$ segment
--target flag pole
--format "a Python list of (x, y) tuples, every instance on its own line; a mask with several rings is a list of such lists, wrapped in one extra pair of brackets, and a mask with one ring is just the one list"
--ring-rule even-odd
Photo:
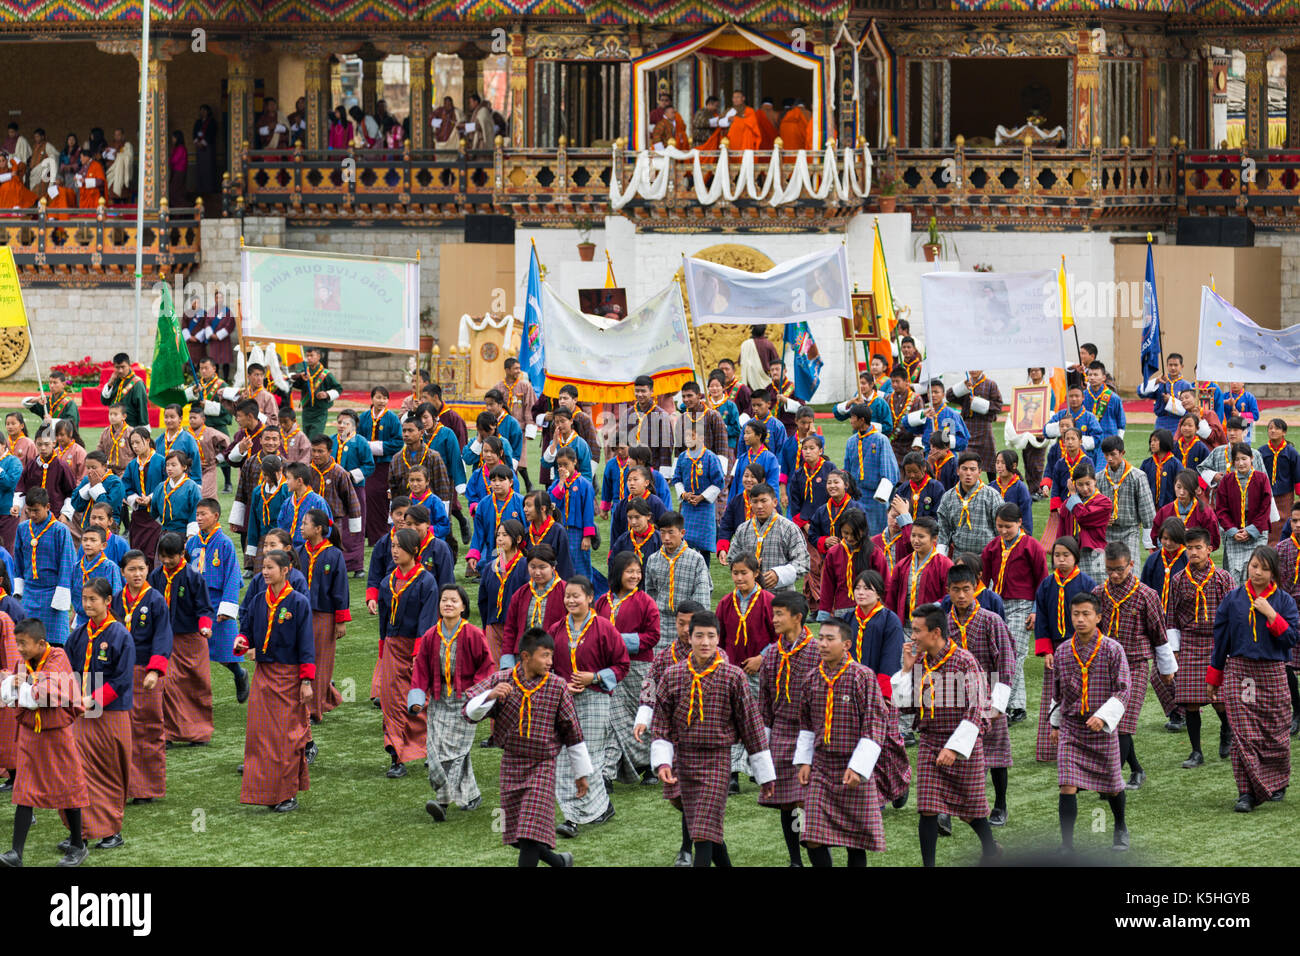
[[(695, 319), (692, 311), (689, 323), (690, 332), (693, 350), (693, 364), (698, 376), (703, 378), (703, 357), (699, 345)], [(687, 286), (688, 293), (686, 297), (688, 306), (690, 306), (689, 285), (685, 283), (685, 253), (681, 253), (682, 261), (682, 283)]]
[[(1078, 324), (1071, 311), (1071, 328), (1073, 332), (1076, 345), (1076, 355), (1082, 352), (1078, 332)], [(1070, 298), (1070, 294), (1068, 274), (1065, 270), (1065, 254), (1061, 255), (1062, 272), (1065, 277), (1065, 287), (1064, 294), (1068, 302)], [(1086, 368), (1081, 374), (1086, 385)]]
[[(1166, 365), (1163, 353), (1162, 328), (1162, 323), (1157, 321), (1157, 341), (1160, 366), (1156, 375), (1164, 375), (1165, 371)], [(1151, 232), (1148, 232), (1146, 237), (1149, 257), (1153, 255), (1151, 249), (1153, 241), (1153, 236)], [(1173, 396), (1172, 385), (1170, 382), (1170, 395)], [(1155, 290), (1153, 285), (1152, 293), (1155, 300)]]
[[(137, 176), (135, 277), (134, 341), (132, 355), (139, 361), (141, 329), (143, 264), (144, 210), (144, 184), (146, 165), (149, 42), (150, 32), (151, 6), (150, 0), (144, 0), (142, 11), (142, 42), (140, 58), (139, 97), (139, 154)], [(155, 143), (159, 151), (163, 148), (161, 143)], [(160, 126), (158, 132), (166, 132)]]
[(614, 287), (617, 288), (617, 281), (613, 270), (611, 257), (608, 248), (605, 249), (605, 254), (607, 262), (607, 267), (610, 278), (614, 280)]

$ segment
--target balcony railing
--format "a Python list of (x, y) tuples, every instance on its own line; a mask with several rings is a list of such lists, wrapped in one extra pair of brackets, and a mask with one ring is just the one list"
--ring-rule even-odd
[(1177, 183), (1179, 206), (1189, 214), (1249, 215), (1259, 229), (1300, 230), (1300, 150), (1271, 149), (1251, 151), (1188, 151), (1179, 155)]
[(199, 264), (201, 203), (196, 208), (146, 209), (142, 241), (137, 231), (136, 210), (123, 208), (73, 209), (47, 209), (44, 203), (32, 210), (6, 210), (0, 213), (0, 245), (11, 247), (25, 285), (108, 285), (133, 282), (138, 240), (143, 249), (143, 270), (146, 275), (189, 273)]

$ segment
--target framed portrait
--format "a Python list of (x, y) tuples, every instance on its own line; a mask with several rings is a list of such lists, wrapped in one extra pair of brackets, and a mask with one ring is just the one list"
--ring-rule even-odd
[(1046, 425), (1050, 408), (1050, 384), (1020, 386), (1013, 389), (1011, 406), (1012, 426), (1017, 433), (1041, 433)]
[(841, 317), (843, 339), (848, 342), (877, 341), (881, 339), (873, 293), (851, 293), (852, 317)]

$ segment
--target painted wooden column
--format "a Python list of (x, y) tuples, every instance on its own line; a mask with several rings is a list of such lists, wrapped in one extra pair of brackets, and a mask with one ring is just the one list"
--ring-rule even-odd
[(1286, 97), (1287, 143), (1288, 148), (1300, 148), (1300, 49), (1286, 50)]
[(1102, 135), (1102, 119), (1100, 88), (1100, 53), (1093, 50), (1090, 31), (1084, 30), (1079, 32), (1077, 52), (1075, 59), (1075, 105), (1073, 121), (1073, 144), (1075, 148), (1089, 149), (1094, 136)]
[(306, 121), (307, 125), (305, 147), (309, 150), (322, 150), (328, 147), (328, 131), (330, 123), (330, 79), (331, 55), (318, 50), (310, 50), (307, 55), (305, 78)]
[(383, 55), (364, 57), (362, 64), (362, 108), (367, 116), (375, 116), (377, 100), (383, 99)]
[(1140, 137), (1136, 145), (1141, 146), (1148, 145), (1154, 137), (1158, 144), (1160, 136), (1160, 70), (1161, 62), (1159, 50), (1147, 49), (1142, 62), (1142, 90), (1143, 88), (1141, 127)]
[(529, 64), (526, 52), (526, 36), (521, 27), (509, 36), (509, 79), (510, 99), (509, 106), (510, 146), (522, 149), (528, 142), (528, 90)]
[(421, 48), (413, 48), (407, 53), (409, 69), (409, 90), (410, 146), (412, 150), (433, 149), (431, 133), (432, 91), (431, 72), (432, 52)]
[(169, 148), (167, 89), (167, 60), (152, 56), (148, 62), (145, 141), (143, 145), (145, 160), (144, 178), (139, 188), (138, 199), (146, 208), (157, 208), (162, 200), (168, 196), (168, 179), (170, 172), (168, 160)]
[(252, 51), (236, 49), (227, 61), (228, 117), (227, 141), (229, 152), (229, 167), (232, 183), (242, 183), (244, 142), (248, 139), (253, 121), (253, 101), (254, 85)]
[(1266, 69), (1267, 53), (1262, 49), (1247, 49), (1245, 53), (1246, 62), (1245, 83), (1245, 131), (1244, 148), (1249, 149), (1266, 149), (1268, 144), (1268, 129), (1266, 79)]

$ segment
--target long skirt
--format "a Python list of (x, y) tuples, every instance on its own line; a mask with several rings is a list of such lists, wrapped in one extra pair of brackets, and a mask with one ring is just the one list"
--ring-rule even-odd
[(211, 678), (207, 641), (197, 633), (175, 634), (167, 677), (163, 684), (164, 737), (168, 741), (184, 741), (202, 743), (209, 742), (214, 732)]
[(1027, 703), (1027, 697), (1024, 673), (1024, 664), (1033, 641), (1033, 634), (1025, 626), (1029, 616), (1033, 611), (1034, 602), (1030, 600), (1014, 599), (1004, 601), (1006, 623), (1011, 636), (1015, 657), (1015, 666), (1011, 689), (1009, 708), (1013, 710), (1025, 710)]
[(573, 565), (575, 574), (584, 576), (592, 581), (592, 570), (591, 551), (582, 549), (581, 545), (583, 540), (582, 529), (574, 528), (566, 528), (569, 552)]
[[(1176, 699), (1176, 683), (1166, 683), (1156, 667), (1152, 666), (1149, 681), (1166, 717), (1171, 716), (1178, 706)], [(1177, 678), (1175, 674), (1175, 682)]]
[(765, 798), (760, 794), (758, 802), (761, 806), (782, 807), (797, 803), (802, 804), (807, 797), (809, 788), (799, 783), (795, 766), (793, 762), (798, 735), (798, 726), (778, 721), (770, 730), (769, 747), (776, 774), (775, 789), (771, 798)]
[(414, 639), (391, 635), (386, 640), (381, 665), (379, 693), (383, 716), (383, 737), (385, 749), (396, 755), (395, 759), (402, 763), (426, 756), (426, 743), (427, 727), (424, 712), (411, 716), (406, 704), (412, 676)]
[(17, 766), (18, 754), (18, 727), (16, 709), (11, 707), (0, 707), (0, 769), (11, 771)]
[(152, 691), (145, 691), (143, 683), (148, 672), (145, 666), (138, 665), (134, 668), (133, 687), (133, 707), (131, 713), (132, 745), (132, 770), (130, 778), (130, 798), (163, 798), (166, 791), (166, 752), (164, 732), (164, 697), (167, 678), (161, 674)]
[(1117, 794), (1124, 788), (1121, 765), (1118, 733), (1091, 731), (1076, 714), (1063, 717), (1057, 754), (1058, 766), (1058, 785), (1075, 787), (1082, 790), (1105, 794)]
[(805, 578), (803, 592), (810, 609), (815, 614), (820, 600), (822, 570), (824, 562), (824, 556), (815, 545), (808, 545), (807, 550), (809, 557), (809, 571)]
[(1232, 734), (1231, 763), (1238, 794), (1250, 793), (1257, 802), (1265, 801), (1274, 793), (1288, 786), (1291, 766), (1289, 727), (1291, 707), (1285, 674), (1285, 663), (1281, 661), (1252, 660), (1231, 655), (1227, 660), (1220, 697), (1225, 703)]
[(887, 740), (876, 766), (873, 776), (878, 794), (886, 800), (892, 801), (901, 797), (908, 792), (912, 774), (909, 760), (899, 727), (899, 714), (897, 709), (889, 705), (890, 714), (886, 721), (887, 733)]
[(501, 761), (499, 777), (500, 800), (504, 826), (502, 832), (503, 843), (509, 846), (517, 846), (519, 841), (525, 839), (533, 840), (553, 848), (556, 841), (555, 818), (556, 763), (553, 759), (522, 757), (507, 751)]
[(1006, 768), (1012, 766), (1012, 758), (1008, 720), (1006, 714), (1000, 714), (991, 719), (988, 730), (982, 735), (981, 741), (984, 749), (985, 763), (988, 768)]
[(604, 758), (611, 706), (610, 695), (598, 690), (589, 688), (573, 697), (578, 720), (593, 768), (588, 778), (588, 790), (585, 796), (578, 798), (569, 748), (562, 749), (556, 760), (556, 796), (563, 818), (578, 824), (589, 823), (598, 818), (609, 807), (609, 799), (604, 780)]
[(309, 789), (309, 773), (305, 752), (309, 739), (308, 708), (301, 698), (299, 666), (295, 664), (258, 663), (254, 670), (248, 702), (243, 774), (240, 799), (243, 804), (273, 806)]
[(501, 656), (501, 645), (504, 629), (503, 625), (498, 623), (485, 626), (484, 631), (488, 646), (494, 662), (499, 664)]
[(729, 777), (729, 761), (727, 748), (698, 749), (677, 747), (672, 770), (679, 782), (681, 809), (686, 819), (687, 831), (694, 842), (707, 841), (721, 843), (724, 839), (724, 823)]
[(383, 665), (382, 656), (379, 656), (376, 661), (372, 672), (372, 676), (369, 694), (370, 700), (377, 700), (380, 696), (380, 681), (382, 666)]
[(626, 677), (618, 683), (610, 696), (610, 720), (606, 738), (604, 761), (605, 771), (609, 776), (635, 783), (642, 770), (649, 765), (649, 740), (646, 734), (639, 743), (633, 736), (641, 686), (651, 667), (651, 662), (633, 661)]
[(1149, 657), (1129, 660), (1130, 676), (1130, 688), (1125, 703), (1125, 710), (1117, 729), (1120, 734), (1132, 734), (1136, 732), (1139, 718), (1145, 699), (1150, 668)]
[(128, 537), (131, 548), (142, 551), (152, 572), (157, 545), (162, 533), (162, 527), (151, 514), (148, 509), (138, 508), (133, 511), (128, 528)]
[(375, 462), (375, 468), (363, 487), (365, 502), (363, 514), (366, 539), (369, 546), (373, 547), (389, 533), (389, 515), (388, 480), (390, 469), (390, 462)]
[(916, 776), (918, 787), (918, 812), (928, 815), (946, 813), (967, 820), (985, 817), (989, 812), (985, 780), (985, 765), (982, 742), (977, 740), (968, 759), (957, 759), (950, 767), (939, 767), (935, 762), (950, 735), (922, 731), (917, 734)]
[(439, 797), (439, 802), (446, 804), (453, 802), (463, 808), (481, 795), (474, 775), (471, 756), (476, 726), (463, 719), (462, 710), (466, 699), (443, 696), (429, 703), (426, 714), (427, 728), (426, 746), (428, 757), (428, 772), (430, 784)]
[(1225, 535), (1223, 538), (1224, 566), (1239, 587), (1245, 583), (1247, 566), (1254, 549), (1258, 546), (1266, 543), (1264, 536), (1250, 538), (1244, 542), (1236, 541), (1235, 536)]
[(342, 701), (341, 695), (331, 682), (334, 672), (336, 653), (335, 623), (333, 614), (326, 612), (313, 612), (312, 616), (315, 662), (315, 677), (313, 681), (313, 695), (310, 704), (310, 715), (317, 720), (340, 705)]
[[(82, 837), (92, 841), (121, 833), (129, 784), (132, 779), (132, 718), (128, 711), (104, 711), (99, 717), (81, 716), (75, 721), (77, 740), (89, 800), (82, 813)], [(67, 818), (61, 813), (65, 827)]]
[(218, 470), (216, 464), (210, 464), (202, 469), (201, 478), (201, 496), (205, 498), (216, 498), (218, 495)]
[[(1277, 520), (1270, 523), (1268, 539), (1268, 544), (1275, 546), (1281, 538), (1283, 528), (1290, 518), (1291, 509), (1294, 498), (1294, 492), (1287, 492), (1283, 494), (1274, 496), (1274, 500), (1277, 512), (1279, 516)], [(3, 526), (0, 524), (0, 533), (3, 533)]]
[(1043, 476), (1046, 454), (1046, 447), (1035, 447), (1029, 443), (1022, 452), (1022, 457), (1024, 465), (1025, 480), (1030, 489), (1037, 489), (1041, 483)]
[(6, 514), (0, 517), (0, 543), (12, 554), (14, 550), (14, 544), (19, 523), (19, 518), (12, 515)]
[(357, 491), (362, 513), (362, 531), (352, 532), (348, 529), (348, 521), (344, 518), (335, 518), (340, 530), (342, 550), (344, 554), (346, 567), (349, 573), (364, 572), (366, 568), (365, 555), (365, 531), (368, 508), (368, 502), (365, 485)]
[(1051, 746), (1050, 737), (1050, 719), (1052, 687), (1052, 670), (1044, 665), (1035, 746), (1035, 761), (1040, 762), (1054, 762), (1057, 758), (1057, 750)]
[(72, 724), (56, 729), (46, 728), (40, 733), (20, 723), (18, 730), (17, 778), (12, 793), (13, 805), (47, 809), (86, 808), (89, 804), (89, 795), (77, 733)]
[(1181, 642), (1177, 657), (1179, 668), (1175, 676), (1173, 695), (1178, 704), (1195, 705), (1204, 705), (1210, 702), (1205, 675), (1212, 656), (1213, 640), (1211, 634), (1203, 638), (1189, 637), (1188, 631), (1182, 631)]
[[(743, 744), (739, 741), (731, 746), (731, 772), (749, 774), (751, 770), (749, 758)], [(758, 672), (746, 675), (753, 698), (756, 702), (760, 699), (761, 681), (761, 668)]]
[(804, 815), (801, 841), (804, 845), (843, 847), (881, 852), (886, 849), (885, 836), (881, 815), (881, 800), (875, 784), (875, 775), (854, 787), (843, 785), (844, 772), (849, 763), (850, 755), (827, 754), (819, 747), (814, 754), (811, 770), (811, 777), (804, 803)]

